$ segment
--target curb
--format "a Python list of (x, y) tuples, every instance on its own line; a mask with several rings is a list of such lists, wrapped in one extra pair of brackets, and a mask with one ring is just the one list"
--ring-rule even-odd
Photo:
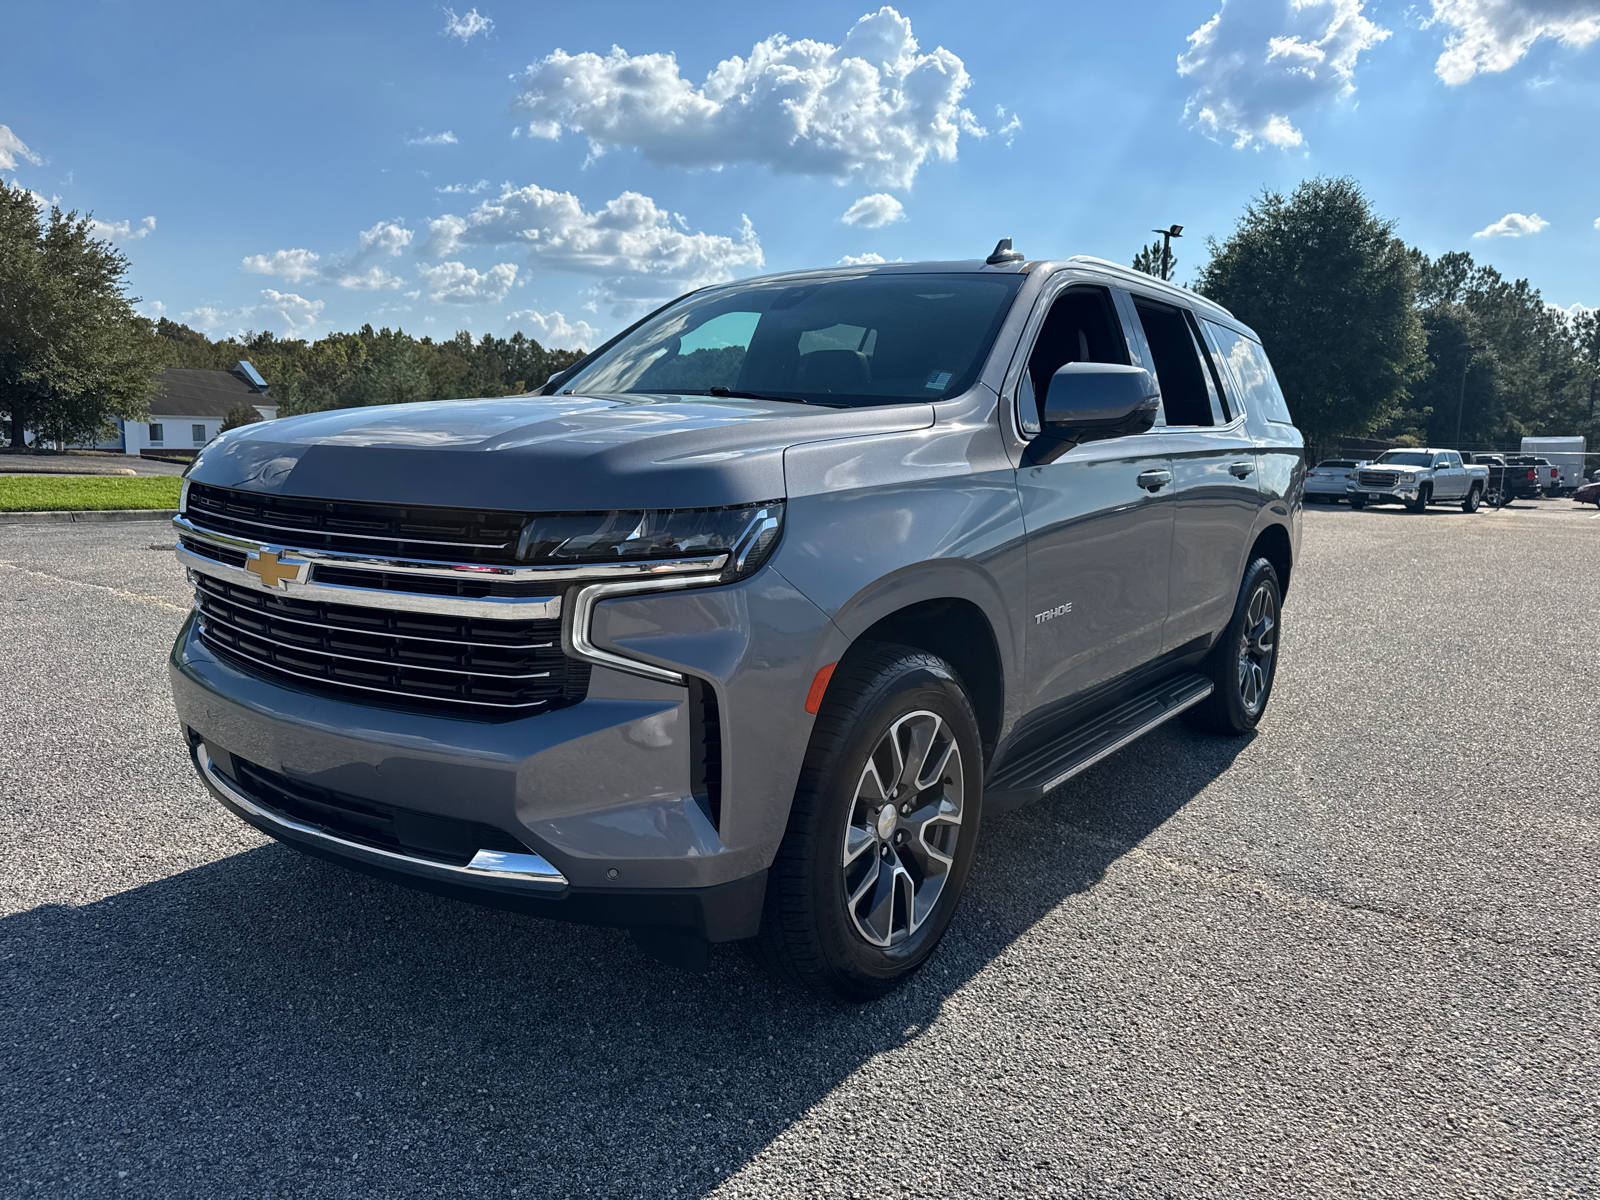
[(38, 511), (0, 512), (0, 524), (65, 523), (90, 523), (169, 520), (178, 515), (178, 510), (144, 509), (124, 510)]

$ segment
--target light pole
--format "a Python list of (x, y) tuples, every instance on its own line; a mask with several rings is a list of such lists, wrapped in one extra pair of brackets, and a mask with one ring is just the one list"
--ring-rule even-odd
[(1466, 382), (1471, 362), (1476, 352), (1469, 342), (1466, 347), (1458, 403), (1458, 417), (1455, 438), (1453, 444), (1458, 452), (1460, 449), (1460, 442)]
[(1183, 226), (1174, 223), (1169, 229), (1153, 229), (1152, 231), (1162, 235), (1163, 243), (1161, 269), (1161, 278), (1165, 281), (1169, 281), (1171, 261), (1170, 243), (1172, 239), (1182, 237)]

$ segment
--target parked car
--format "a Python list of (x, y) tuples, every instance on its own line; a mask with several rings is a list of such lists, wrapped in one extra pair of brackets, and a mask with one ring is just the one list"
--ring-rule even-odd
[(1504, 456), (1508, 466), (1526, 468), (1530, 473), (1528, 477), (1534, 485), (1536, 497), (1548, 493), (1554, 494), (1559, 488), (1560, 473), (1558, 468), (1543, 457), (1524, 454), (1509, 454)]
[(1371, 464), (1357, 470), (1353, 489), (1349, 495), (1351, 507), (1359, 510), (1370, 504), (1398, 502), (1419, 513), (1432, 503), (1458, 503), (1467, 513), (1476, 511), (1488, 487), (1488, 469), (1480, 465), (1466, 463), (1458, 452), (1451, 450), (1419, 449), (1398, 449), (1384, 452)]
[(1495, 507), (1502, 507), (1515, 499), (1538, 499), (1541, 495), (1538, 468), (1526, 465), (1508, 466), (1505, 455), (1482, 453), (1463, 456), (1477, 465), (1487, 466), (1489, 473), (1489, 480), (1483, 501)]
[(780, 976), (856, 1001), (881, 995), (925, 962), (948, 926), (970, 869), (982, 815), (1027, 804), (1175, 715), (1223, 735), (1253, 730), (1273, 692), (1285, 590), (1293, 582), (1304, 481), (1303, 443), (1257, 336), (1221, 307), (1193, 293), (1094, 258), (1025, 263), (1006, 241), (985, 261), (819, 269), (710, 287), (662, 308), (546, 384), (540, 396), (347, 409), (241, 427), (209, 444), (188, 474), (175, 526), (197, 599), (169, 659), (175, 704), (195, 767), (215, 798), (252, 826), (301, 850), (415, 887), (553, 917), (620, 926), (663, 960), (704, 967), (710, 943), (747, 939)]
[(1368, 460), (1340, 459), (1324, 459), (1307, 471), (1305, 489), (1306, 499), (1335, 503), (1347, 498), (1347, 492), (1351, 489), (1356, 469), (1366, 464)]
[(1582, 485), (1575, 489), (1572, 495), (1573, 501), (1581, 503), (1593, 503), (1600, 507), (1600, 480)]

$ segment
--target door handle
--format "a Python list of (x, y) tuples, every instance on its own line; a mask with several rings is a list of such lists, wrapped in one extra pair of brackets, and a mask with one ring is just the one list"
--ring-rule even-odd
[(1244, 479), (1255, 469), (1254, 464), (1247, 462), (1237, 462), (1230, 465), (1228, 469), (1231, 474), (1240, 479)]
[(1138, 486), (1153, 493), (1172, 482), (1173, 477), (1170, 471), (1158, 469), (1143, 471), (1137, 477), (1136, 482)]

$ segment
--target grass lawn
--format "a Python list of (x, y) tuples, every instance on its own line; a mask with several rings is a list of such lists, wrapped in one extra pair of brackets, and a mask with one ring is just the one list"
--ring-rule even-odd
[(176, 509), (183, 480), (175, 476), (139, 477), (83, 477), (13, 476), (0, 478), (0, 511), (39, 511), (137, 509)]

